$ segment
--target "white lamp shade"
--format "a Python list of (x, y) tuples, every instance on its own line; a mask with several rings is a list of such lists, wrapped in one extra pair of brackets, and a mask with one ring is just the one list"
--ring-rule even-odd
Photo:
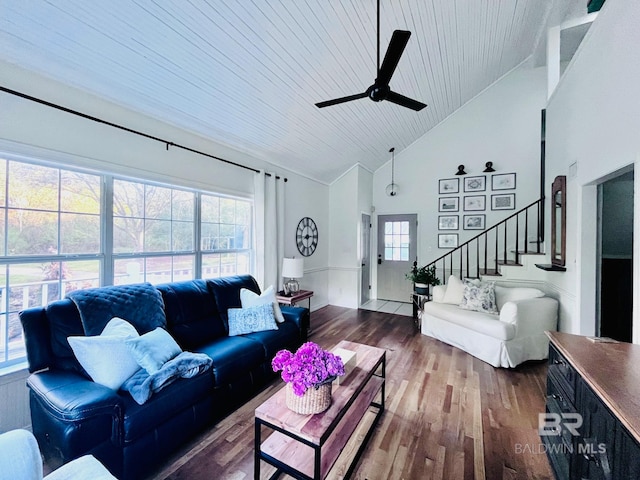
[(283, 258), (282, 276), (288, 278), (303, 278), (304, 263), (303, 258)]

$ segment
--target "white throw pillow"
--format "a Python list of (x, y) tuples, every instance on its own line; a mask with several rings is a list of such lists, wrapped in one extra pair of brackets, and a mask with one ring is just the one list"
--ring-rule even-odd
[[(462, 301), (464, 293), (465, 287), (465, 283), (456, 276), (451, 274), (448, 280), (447, 280), (445, 293), (441, 303), (446, 303), (450, 304), (459, 305)], [(469, 282), (474, 285), (479, 285), (480, 281), (475, 279), (473, 280), (465, 279), (465, 281)]]
[(529, 287), (504, 287), (496, 285), (495, 288), (495, 296), (498, 309), (501, 310), (506, 302), (524, 300), (534, 298), (539, 298), (545, 296), (544, 292), (538, 289)]
[(249, 308), (267, 303), (271, 303), (273, 306), (274, 316), (277, 322), (281, 323), (285, 321), (279, 305), (276, 300), (275, 293), (273, 286), (270, 286), (265, 289), (261, 295), (259, 295), (252, 291), (244, 288), (240, 289), (240, 296), (242, 308)]
[(94, 336), (68, 336), (68, 341), (78, 361), (94, 382), (101, 384), (114, 390), (118, 390), (122, 384), (141, 368), (125, 343), (127, 339), (136, 338), (140, 335), (131, 324), (120, 318), (114, 317), (105, 327), (100, 335)]
[(445, 303), (459, 305), (462, 300), (464, 292), (464, 284), (457, 276), (451, 275), (448, 279), (446, 285), (446, 289), (442, 303)]

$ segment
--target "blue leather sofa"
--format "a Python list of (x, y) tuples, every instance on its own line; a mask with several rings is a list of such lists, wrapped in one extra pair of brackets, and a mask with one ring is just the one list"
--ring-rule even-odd
[[(74, 302), (68, 298), (53, 302), (47, 306), (28, 309), (20, 313), (26, 344), (30, 375), (27, 382), (30, 392), (32, 428), (44, 456), (54, 467), (86, 454), (93, 454), (120, 480), (138, 479), (153, 471), (160, 461), (195, 434), (235, 409), (260, 390), (275, 377), (270, 361), (281, 348), (295, 349), (306, 340), (309, 323), (309, 310), (298, 307), (281, 307), (285, 322), (278, 325), (279, 329), (228, 337), (227, 309), (240, 307), (240, 289), (244, 287), (259, 294), (259, 288), (252, 276), (237, 276), (218, 279), (176, 282), (155, 286), (161, 294), (166, 319), (164, 325), (134, 325), (141, 335), (159, 326), (164, 327), (185, 351), (204, 353), (213, 359), (213, 367), (193, 378), (179, 379), (154, 395), (145, 403), (139, 406), (127, 392), (113, 390), (92, 381), (76, 360), (67, 340), (68, 335), (85, 335), (79, 311)], [(105, 286), (94, 290), (96, 295), (108, 298), (119, 292), (118, 287)]]

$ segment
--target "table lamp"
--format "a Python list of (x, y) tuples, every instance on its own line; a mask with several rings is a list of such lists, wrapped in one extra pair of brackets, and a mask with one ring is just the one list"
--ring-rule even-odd
[(284, 284), (284, 294), (289, 296), (298, 292), (300, 288), (297, 278), (303, 278), (303, 270), (304, 266), (302, 258), (283, 258), (282, 275), (285, 278), (290, 278)]

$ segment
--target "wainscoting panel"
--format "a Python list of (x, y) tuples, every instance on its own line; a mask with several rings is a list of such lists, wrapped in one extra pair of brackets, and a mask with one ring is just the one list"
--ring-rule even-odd
[(30, 373), (25, 369), (0, 376), (0, 432), (4, 432), (18, 428), (26, 428), (30, 429), (31, 422), (30, 415), (28, 391), (26, 384), (26, 380)]

